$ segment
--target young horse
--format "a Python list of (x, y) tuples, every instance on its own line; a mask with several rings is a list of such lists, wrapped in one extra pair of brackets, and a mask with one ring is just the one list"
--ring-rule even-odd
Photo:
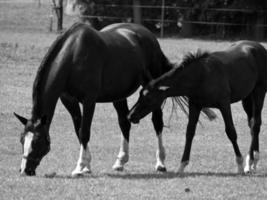
[[(90, 163), (91, 157), (88, 144), (90, 137), (90, 132), (91, 124), (96, 102), (112, 102), (117, 112), (119, 124), (122, 132), (121, 147), (116, 161), (113, 168), (117, 170), (122, 170), (124, 165), (128, 161), (129, 153), (129, 133), (131, 125), (127, 118), (127, 115), (129, 111), (126, 98), (136, 91), (139, 86), (146, 84), (153, 78), (158, 77), (172, 68), (172, 66), (164, 55), (160, 48), (158, 41), (152, 33), (142, 26), (134, 24), (117, 24), (108, 26), (99, 32), (82, 23), (75, 24), (55, 41), (44, 58), (38, 71), (34, 82), (33, 91), (33, 100), (32, 115), (29, 120), (16, 114), (16, 117), (26, 126), (21, 136), (21, 141), (24, 149), (21, 167), (21, 174), (34, 175), (35, 171), (41, 160), (48, 152), (50, 148), (49, 129), (52, 119), (57, 101), (60, 98), (63, 104), (71, 115), (77, 136), (81, 145), (79, 158), (76, 167), (71, 175), (79, 175), (90, 171)], [(162, 112), (160, 106), (153, 111), (152, 120), (157, 135), (158, 143), (156, 169), (160, 171), (166, 171), (164, 164), (165, 153), (162, 141), (162, 131), (163, 127)], [(79, 102), (83, 104), (83, 112), (81, 113)]]
[(178, 172), (183, 173), (185, 168), (189, 161), (191, 146), (199, 116), (201, 108), (206, 107), (213, 107), (217, 108), (221, 111), (225, 124), (225, 131), (233, 146), (238, 167), (238, 172), (243, 172), (243, 159), (238, 146), (237, 140), (237, 136), (232, 117), (230, 104), (242, 100), (243, 106), (248, 118), (248, 124), (251, 130), (252, 142), (246, 160), (244, 171), (249, 172), (256, 170), (256, 166), (259, 159), (259, 135), (261, 123), (261, 113), (263, 106), (267, 85), (267, 52), (264, 47), (255, 42), (249, 41), (241, 41), (231, 46), (228, 50), (211, 53), (197, 53), (196, 55), (190, 54), (185, 58), (178, 68), (173, 69), (150, 83), (140, 91), (140, 96), (138, 101), (132, 108), (128, 117), (131, 121), (137, 123), (140, 119), (159, 106), (166, 97), (184, 95), (189, 97), (189, 121), (187, 126), (185, 147), (180, 167)]

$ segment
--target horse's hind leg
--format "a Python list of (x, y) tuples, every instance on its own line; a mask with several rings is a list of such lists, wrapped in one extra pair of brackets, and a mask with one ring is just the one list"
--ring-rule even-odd
[(127, 115), (129, 111), (126, 98), (124, 100), (116, 102), (113, 103), (114, 106), (117, 112), (118, 116), (119, 125), (122, 132), (120, 148), (119, 153), (115, 162), (112, 168), (115, 170), (122, 171), (124, 167), (124, 165), (128, 162), (129, 158), (129, 137), (131, 125), (128, 119), (127, 120)]
[(160, 108), (153, 111), (152, 116), (152, 120), (155, 131), (157, 136), (158, 146), (156, 153), (156, 162), (155, 169), (158, 171), (165, 172), (166, 170), (166, 168), (164, 164), (165, 158), (165, 149), (163, 145), (162, 137), (163, 125), (163, 116), (162, 111)]
[(246, 165), (244, 169), (245, 173), (249, 173), (252, 171), (256, 171), (257, 164), (259, 160), (259, 134), (262, 121), (261, 116), (261, 114), (264, 102), (265, 94), (265, 90), (260, 88), (256, 88), (253, 92), (252, 101), (252, 106), (251, 104), (252, 110), (252, 115), (249, 124), (250, 125), (251, 137), (252, 137), (249, 152), (246, 158)]
[(243, 158), (238, 145), (237, 140), (237, 134), (234, 125), (232, 117), (230, 103), (228, 104), (222, 105), (220, 108), (225, 124), (225, 130), (227, 135), (233, 146), (236, 157), (236, 161), (238, 168), (238, 173), (243, 173)]
[(247, 118), (248, 126), (251, 127), (251, 122), (250, 124), (252, 116), (253, 108), (252, 96), (250, 94), (249, 96), (242, 100), (242, 105), (247, 115)]

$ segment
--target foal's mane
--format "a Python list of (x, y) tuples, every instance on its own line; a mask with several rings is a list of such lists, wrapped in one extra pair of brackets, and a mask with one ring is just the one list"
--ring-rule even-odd
[(41, 101), (40, 97), (41, 99), (42, 86), (46, 73), (46, 71), (50, 69), (49, 67), (51, 63), (57, 55), (58, 52), (62, 45), (68, 37), (75, 29), (81, 25), (81, 23), (76, 23), (73, 25), (67, 30), (64, 33), (60, 34), (49, 48), (47, 52), (42, 60), (40, 65), (37, 71), (37, 73), (34, 81), (33, 88), (32, 99), (33, 101), (32, 118), (41, 117), (43, 116), (39, 116), (42, 108), (40, 103)]
[(200, 61), (201, 59), (206, 58), (210, 55), (210, 53), (206, 51), (203, 51), (199, 49), (195, 52), (190, 52), (185, 55), (180, 65), (179, 66), (183, 68), (187, 66), (188, 66), (194, 62)]
[[(176, 65), (177, 68), (182, 70), (183, 69), (188, 66), (194, 62), (199, 62), (203, 59), (208, 57), (210, 54), (209, 52), (200, 50), (198, 50), (194, 53), (190, 52), (185, 55), (180, 65)], [(179, 106), (183, 112), (187, 115), (188, 118), (189, 114), (187, 109), (189, 106), (188, 101), (189, 103), (189, 101), (188, 97), (184, 96), (179, 97), (175, 96), (171, 98), (173, 106), (172, 107), (172, 111), (169, 120), (169, 122), (172, 117), (173, 113), (176, 113), (176, 109), (178, 105)], [(205, 113), (210, 121), (216, 118), (216, 114), (211, 110), (206, 109), (200, 113)]]

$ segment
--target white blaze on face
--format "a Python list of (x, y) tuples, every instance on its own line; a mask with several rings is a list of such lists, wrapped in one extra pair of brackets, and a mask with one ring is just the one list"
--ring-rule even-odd
[(32, 132), (28, 132), (25, 136), (24, 140), (23, 151), (23, 156), (21, 164), (21, 173), (23, 173), (26, 167), (26, 165), (27, 159), (26, 159), (31, 152), (32, 150), (32, 146), (33, 134)]
[(143, 91), (143, 95), (145, 96), (150, 92), (146, 89), (144, 90)]
[(161, 91), (165, 91), (171, 87), (167, 86), (160, 86), (158, 89)]

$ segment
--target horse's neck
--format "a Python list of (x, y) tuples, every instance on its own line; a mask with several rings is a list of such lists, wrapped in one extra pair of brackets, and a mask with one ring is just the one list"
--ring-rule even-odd
[(188, 96), (193, 95), (191, 94), (195, 92), (195, 87), (199, 84), (197, 80), (199, 80), (200, 72), (199, 74), (197, 69), (197, 71), (192, 70), (191, 73), (188, 69), (180, 68), (175, 68), (166, 73), (161, 77), (156, 81), (158, 81), (157, 85), (163, 87), (161, 88), (168, 88), (168, 90), (166, 89), (166, 95), (169, 96)]
[(33, 93), (33, 99), (32, 118), (33, 118), (37, 120), (43, 117), (46, 117), (49, 122), (51, 122), (55, 109), (55, 107), (61, 92), (62, 92), (62, 82), (64, 82), (64, 80), (59, 78), (58, 74), (51, 70), (53, 67), (53, 71), (56, 66), (52, 64), (46, 67), (48, 68), (42, 73), (44, 73), (40, 79), (41, 80), (36, 80), (36, 83), (34, 84)]

